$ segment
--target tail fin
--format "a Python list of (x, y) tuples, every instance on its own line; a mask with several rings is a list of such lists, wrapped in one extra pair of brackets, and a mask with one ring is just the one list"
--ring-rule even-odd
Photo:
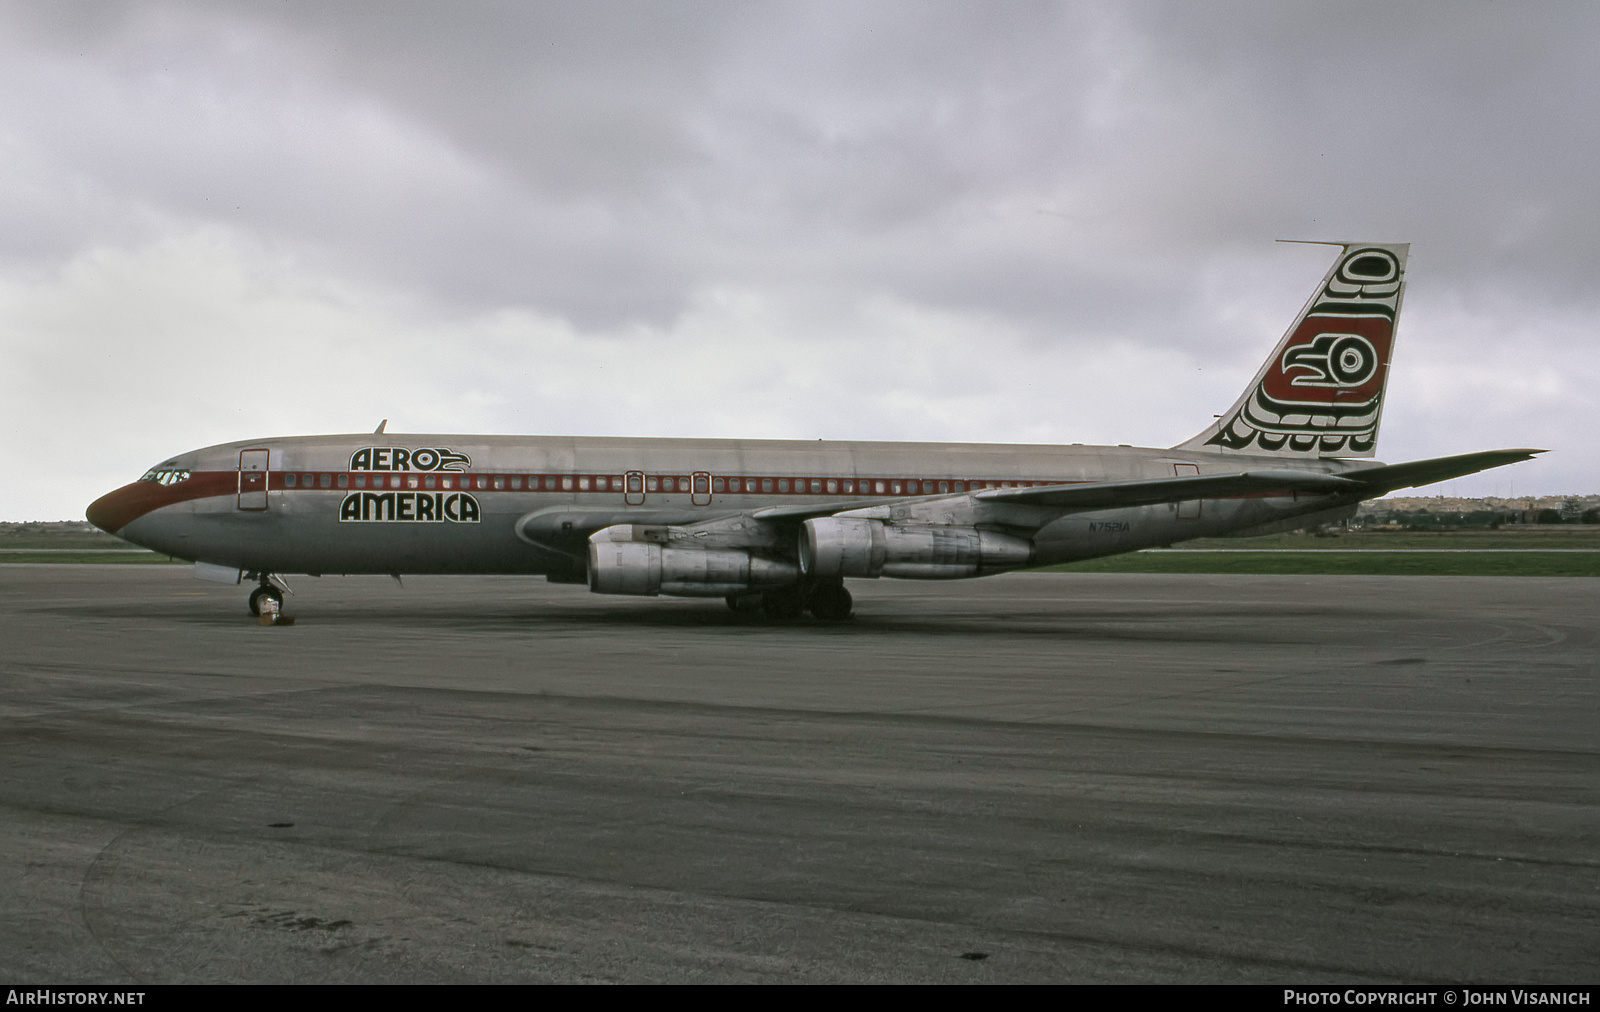
[(1369, 457), (1374, 455), (1391, 352), (1402, 299), (1409, 244), (1375, 243), (1328, 243), (1343, 247), (1338, 260), (1240, 399), (1209, 428), (1175, 448), (1285, 457)]

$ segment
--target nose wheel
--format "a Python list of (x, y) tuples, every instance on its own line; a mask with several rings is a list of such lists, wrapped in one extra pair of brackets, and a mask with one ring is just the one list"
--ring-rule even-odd
[(275, 586), (263, 584), (251, 593), (248, 600), (249, 611), (254, 616), (260, 616), (262, 609), (262, 602), (266, 599), (271, 599), (279, 611), (282, 608), (283, 598), (282, 592)]

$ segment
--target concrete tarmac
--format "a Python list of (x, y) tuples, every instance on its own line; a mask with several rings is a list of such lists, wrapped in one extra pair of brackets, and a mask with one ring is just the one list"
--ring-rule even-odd
[(288, 609), (298, 624), (263, 629), (245, 613), (245, 590), (198, 582), (178, 567), (0, 565), (0, 979), (13, 983), (594, 981), (1595, 982), (1600, 956), (1600, 579), (1025, 575), (949, 584), (853, 582), (859, 616), (848, 623), (775, 625), (701, 601), (607, 598), (533, 578), (298, 579)]

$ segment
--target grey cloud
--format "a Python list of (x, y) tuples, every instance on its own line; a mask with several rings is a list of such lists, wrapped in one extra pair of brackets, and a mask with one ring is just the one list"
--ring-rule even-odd
[[(1600, 16), (1585, 4), (775, 3), (262, 3), (156, 0), (122, 4), (0, 4), (0, 274), (37, 278), (96, 249), (144, 250), (172, 235), (216, 229), (310, 277), (403, 300), (418, 327), (518, 310), (571, 323), (575, 341), (617, 353), (673, 332), (684, 343), (712, 293), (741, 292), (787, 313), (783, 355), (810, 345), (835, 354), (847, 334), (879, 387), (961, 388), (961, 355), (1015, 354), (985, 374), (983, 397), (1004, 401), (1003, 378), (1021, 375), (1058, 395), (1091, 363), (1205, 371), (1206, 392), (1241, 384), (1327, 263), (1326, 251), (1272, 246), (1273, 238), (1384, 238), (1415, 242), (1408, 319), (1470, 320), (1452, 329), (1407, 322), (1400, 353), (1487, 360), (1513, 339), (1585, 376), (1593, 354), (1575, 341), (1600, 305), (1592, 270), (1600, 226), (1600, 135), (1588, 125), (1600, 100)], [(884, 302), (983, 323), (1006, 340), (944, 346), (915, 384), (872, 355), (871, 306)], [(949, 423), (947, 435), (1005, 439), (1023, 424), (985, 400), (969, 412), (994, 430), (964, 432), (931, 398), (924, 414), (817, 407), (886, 428)], [(1138, 408), (1141, 430), (1183, 436), (1196, 426), (1160, 416), (1194, 376), (1130, 377), (1155, 406)], [(672, 424), (765, 424), (759, 404), (672, 418)], [(1546, 320), (1564, 336), (1554, 347), (1534, 346), (1524, 324)], [(1065, 408), (1050, 406), (1031, 430), (1043, 436)], [(703, 383), (742, 372), (707, 363)], [(497, 350), (512, 359), (543, 352), (532, 344)], [(1033, 373), (1041, 361), (1064, 371), (1049, 383)], [(658, 410), (642, 397), (629, 424)], [(547, 421), (506, 413), (505, 427)], [(752, 336), (745, 355), (776, 353)], [(792, 363), (762, 366), (794, 381)]]

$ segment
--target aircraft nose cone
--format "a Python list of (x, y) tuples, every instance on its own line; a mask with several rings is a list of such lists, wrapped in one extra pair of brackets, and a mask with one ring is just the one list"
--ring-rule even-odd
[(127, 485), (102, 496), (89, 505), (85, 516), (92, 525), (113, 535), (143, 512), (137, 485)]

